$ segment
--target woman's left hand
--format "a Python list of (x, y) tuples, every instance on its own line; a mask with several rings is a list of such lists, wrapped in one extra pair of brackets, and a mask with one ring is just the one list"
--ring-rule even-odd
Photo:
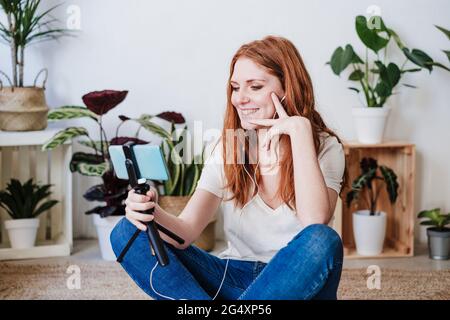
[(300, 130), (306, 124), (307, 127), (310, 127), (310, 123), (308, 119), (304, 117), (300, 116), (289, 116), (281, 103), (275, 93), (272, 93), (271, 96), (273, 102), (277, 113), (279, 117), (278, 119), (259, 119), (247, 120), (247, 122), (257, 125), (265, 126), (270, 128), (267, 133), (263, 146), (268, 150), (270, 149), (271, 142), (273, 138), (279, 136), (283, 134), (291, 135), (298, 134), (298, 130)]

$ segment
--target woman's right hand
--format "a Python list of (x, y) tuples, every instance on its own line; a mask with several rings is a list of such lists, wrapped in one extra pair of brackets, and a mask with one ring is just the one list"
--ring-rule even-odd
[(155, 187), (150, 187), (150, 189), (146, 195), (142, 195), (135, 193), (134, 189), (132, 189), (128, 192), (128, 196), (125, 202), (126, 208), (125, 206), (126, 217), (129, 221), (139, 229), (145, 231), (147, 227), (144, 223), (151, 221), (155, 218), (153, 214), (144, 214), (137, 211), (145, 211), (152, 208), (156, 211), (160, 209), (157, 203), (158, 199), (158, 193)]

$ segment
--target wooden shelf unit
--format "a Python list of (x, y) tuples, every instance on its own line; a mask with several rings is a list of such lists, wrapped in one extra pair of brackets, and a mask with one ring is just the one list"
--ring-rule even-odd
[[(407, 257), (414, 255), (414, 224), (415, 218), (414, 203), (415, 181), (415, 145), (407, 142), (394, 141), (377, 144), (363, 144), (353, 141), (343, 142), (349, 179), (347, 186), (343, 188), (342, 199), (338, 199), (335, 212), (334, 228), (341, 236), (344, 246), (344, 253), (346, 258)], [(367, 209), (363, 200), (353, 201), (351, 208), (346, 208), (345, 199), (352, 182), (360, 173), (360, 160), (365, 157), (371, 157), (377, 160), (379, 165), (385, 165), (393, 170), (396, 174), (399, 185), (397, 202), (392, 206), (384, 186), (380, 194), (377, 209), (387, 212), (386, 237), (382, 254), (375, 256), (361, 256), (357, 254), (353, 235), (352, 218), (352, 212), (361, 209)]]
[(4, 221), (12, 218), (0, 207), (0, 260), (27, 259), (70, 255), (73, 246), (72, 225), (72, 174), (69, 169), (69, 165), (72, 154), (72, 144), (69, 140), (63, 145), (52, 151), (42, 152), (40, 146), (60, 130), (60, 128), (48, 128), (40, 131), (16, 132), (10, 132), (0, 131), (0, 189), (4, 189), (11, 178), (19, 179), (22, 183), (32, 177), (37, 181), (44, 184), (53, 184), (51, 198), (60, 202), (39, 216), (40, 224), (37, 235), (36, 245), (28, 249), (11, 249), (7, 232), (4, 226)]

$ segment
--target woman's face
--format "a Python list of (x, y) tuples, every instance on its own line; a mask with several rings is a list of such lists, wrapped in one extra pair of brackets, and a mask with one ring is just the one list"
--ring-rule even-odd
[(277, 77), (271, 74), (263, 67), (257, 64), (250, 59), (242, 57), (236, 61), (230, 83), (232, 89), (231, 102), (238, 112), (241, 122), (241, 127), (247, 130), (260, 128), (260, 126), (246, 122), (250, 119), (272, 119), (275, 113), (275, 108), (270, 94), (274, 91), (280, 100), (284, 93), (281, 83)]

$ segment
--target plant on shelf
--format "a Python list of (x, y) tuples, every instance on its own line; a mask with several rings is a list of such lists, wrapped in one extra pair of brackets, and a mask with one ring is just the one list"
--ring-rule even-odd
[[(355, 52), (352, 45), (348, 44), (344, 47), (338, 47), (333, 53), (328, 63), (334, 74), (339, 75), (350, 66), (351, 70), (348, 80), (357, 83), (358, 87), (350, 85), (349, 89), (354, 91), (358, 94), (362, 91), (365, 100), (362, 107), (354, 107), (352, 111), (356, 124), (359, 141), (365, 143), (376, 143), (381, 142), (384, 129), (384, 124), (388, 115), (388, 109), (384, 107), (389, 98), (393, 95), (402, 77), (407, 73), (418, 72), (425, 69), (431, 73), (434, 66), (449, 70), (446, 66), (434, 61), (430, 56), (420, 49), (407, 47), (396, 32), (392, 29), (387, 27), (380, 16), (372, 16), (368, 21), (365, 16), (358, 15), (355, 20), (356, 33), (365, 47), (363, 59)], [(392, 39), (404, 57), (404, 61), (400, 66), (388, 59), (387, 48)], [(403, 83), (404, 86), (415, 88), (415, 86)], [(414, 67), (407, 67), (408, 62), (412, 63)]]
[(61, 28), (54, 24), (58, 21), (50, 15), (57, 6), (52, 7), (42, 12), (38, 10), (41, 5), (41, 0), (0, 0), (0, 8), (6, 16), (5, 23), (0, 22), (0, 40), (10, 47), (12, 70), (11, 79), (5, 72), (0, 70), (0, 74), (8, 81), (9, 87), (3, 87), (3, 82), (0, 81), (0, 121), (0, 129), (10, 131), (24, 131), (44, 129), (47, 125), (46, 116), (48, 109), (44, 95), (46, 77), (41, 88), (36, 86), (36, 80), (43, 71), (47, 75), (47, 69), (42, 69), (37, 75), (32, 87), (26, 87), (24, 83), (25, 63), (25, 49), (31, 44), (48, 40), (58, 39), (59, 37), (73, 34), (72, 30)]
[(11, 179), (5, 190), (0, 191), (0, 206), (6, 210), (13, 220), (9, 220), (5, 221), (5, 227), (8, 231), (9, 237), (13, 248), (28, 248), (34, 246), (37, 230), (39, 226), (39, 221), (38, 216), (51, 208), (59, 202), (56, 200), (47, 200), (50, 195), (50, 184), (44, 185), (34, 183), (32, 178), (23, 184), (18, 179)]
[(431, 226), (427, 230), (428, 243), (429, 251), (429, 255), (431, 259), (442, 260), (446, 260), (450, 258), (450, 228), (446, 227), (446, 225), (450, 224), (450, 213), (446, 214), (441, 214), (441, 208), (433, 208), (435, 209), (419, 211), (418, 218), (428, 220), (421, 221), (420, 225)]
[(383, 189), (381, 184), (385, 184), (386, 189), (389, 197), (389, 201), (394, 204), (397, 198), (399, 185), (397, 181), (397, 177), (393, 170), (383, 165), (379, 166), (376, 160), (372, 158), (363, 158), (360, 163), (361, 174), (352, 182), (351, 189), (346, 196), (346, 203), (349, 208), (353, 200), (358, 200), (361, 193), (365, 191), (366, 197), (362, 197), (369, 209), (363, 210), (359, 210), (353, 213), (353, 230), (358, 253), (361, 255), (376, 255), (382, 252), (386, 227), (386, 213), (377, 211), (377, 204), (380, 193)]
[[(389, 199), (392, 204), (396, 201), (398, 194), (398, 188), (397, 177), (393, 170), (383, 165), (379, 166), (376, 160), (372, 158), (363, 158), (360, 163), (361, 174), (352, 182), (351, 191), (347, 193), (346, 200), (347, 205), (349, 208), (353, 200), (357, 200), (362, 192), (366, 189), (368, 197), (364, 199), (370, 211), (370, 215), (380, 214), (376, 210), (378, 198), (382, 189), (376, 182), (379, 181), (385, 184), (389, 197)], [(381, 176), (377, 174), (381, 172)]]

